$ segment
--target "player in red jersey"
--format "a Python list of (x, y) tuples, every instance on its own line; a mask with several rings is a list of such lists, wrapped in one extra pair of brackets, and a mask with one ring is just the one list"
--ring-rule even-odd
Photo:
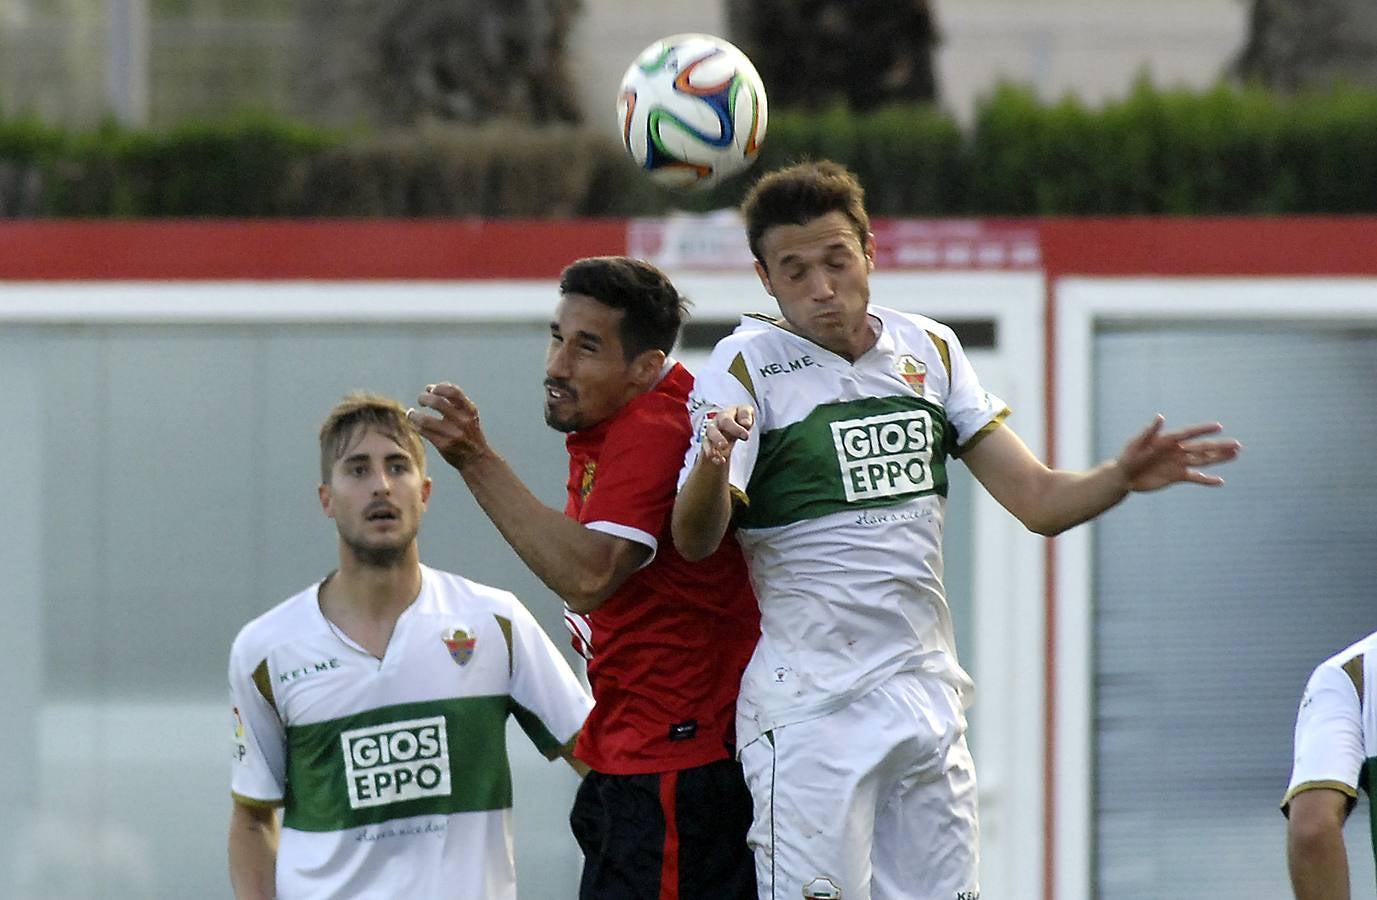
[(461, 475), (480, 505), (528, 567), (563, 600), (576, 647), (585, 655), (595, 704), (575, 746), (575, 756), (591, 768), (576, 797), (570, 823), (585, 855), (580, 900), (670, 900), (698, 898), (755, 900), (755, 875), (747, 838), (752, 804), (734, 756), (734, 709), (740, 678), (758, 637), (758, 613), (741, 553), (733, 540), (703, 562), (690, 564), (677, 553), (668, 532), (678, 473), (691, 437), (687, 401), (693, 377), (668, 355), (678, 335), (686, 303), (665, 275), (649, 263), (624, 257), (579, 259), (564, 270), (553, 319), (544, 386), (546, 424), (565, 434), (569, 460), (568, 500), (563, 514), (541, 503), (485, 440), (475, 406), (455, 384), (429, 385), (417, 402), (435, 414), (412, 410), (412, 422)]

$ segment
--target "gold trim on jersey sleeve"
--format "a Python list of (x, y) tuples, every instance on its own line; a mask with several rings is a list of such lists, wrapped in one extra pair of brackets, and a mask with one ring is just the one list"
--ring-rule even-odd
[(514, 674), (514, 658), (512, 628), (512, 623), (510, 619), (494, 614), (494, 617), (504, 637), (509, 663), (509, 678)]
[(733, 485), (729, 485), (729, 491), (732, 498), (743, 506), (749, 507), (750, 503), (749, 498), (745, 492)]
[(938, 336), (931, 331), (927, 331), (928, 336), (933, 342), (944, 366), (949, 384), (951, 380), (952, 370), (949, 345), (944, 339)]
[(742, 354), (738, 353), (732, 361), (727, 370), (729, 374), (735, 377), (750, 395), (753, 401), (759, 403), (750, 373)]
[(1364, 655), (1360, 653), (1343, 663), (1341, 667), (1353, 684), (1359, 701), (1360, 709), (1364, 704)]
[(277, 707), (273, 693), (271, 678), (269, 674), (267, 661), (265, 657), (252, 672), (252, 682), (280, 720), (281, 714)]
[(256, 798), (251, 798), (232, 791), (231, 795), (234, 802), (240, 805), (252, 808), (261, 809), (274, 809), (284, 807), (284, 800), (267, 800)]
[(959, 458), (968, 452), (1000, 425), (1011, 413), (1010, 408), (1006, 406), (970, 438), (966, 443), (955, 448), (952, 453), (953, 458)]
[(1303, 782), (1287, 792), (1279, 805), (1284, 815), (1289, 815), (1289, 806), (1292, 800), (1298, 795), (1305, 792), (1318, 789), (1325, 789), (1332, 790), (1342, 793), (1348, 800), (1348, 808), (1350, 812), (1357, 800), (1357, 792), (1354, 787), (1339, 781), (1326, 780), (1320, 781)]

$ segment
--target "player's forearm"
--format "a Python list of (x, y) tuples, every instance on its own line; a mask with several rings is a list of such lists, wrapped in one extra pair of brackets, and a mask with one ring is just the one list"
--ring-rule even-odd
[(271, 900), (275, 895), (275, 871), (278, 842), (278, 830), (259, 821), (243, 820), (236, 816), (231, 824), (228, 843), (229, 871), (233, 894), (236, 900)]
[(711, 463), (700, 457), (676, 498), (672, 515), (672, 535), (676, 549), (685, 558), (692, 561), (701, 560), (716, 550), (728, 530), (732, 511), (730, 488), (727, 467)]
[(1122, 501), (1130, 491), (1116, 462), (1109, 461), (1087, 471), (1047, 470), (1037, 495), (1028, 501), (1026, 512), (1012, 511), (1032, 532), (1048, 536), (1054, 536), (1095, 517)]
[(575, 611), (587, 612), (601, 604), (620, 584), (606, 535), (592, 531), (558, 511), (542, 503), (522, 482), (502, 457), (490, 452), (469, 461), (459, 471), (477, 502), (515, 552), (535, 575)]
[(1288, 860), (1291, 880), (1297, 900), (1350, 900), (1349, 874), (1346, 850), (1340, 828), (1300, 829), (1293, 827), (1288, 831)]
[(230, 851), (230, 877), (234, 897), (238, 900), (272, 900), (275, 896), (275, 849), (270, 849), (245, 837), (238, 841), (231, 840)]

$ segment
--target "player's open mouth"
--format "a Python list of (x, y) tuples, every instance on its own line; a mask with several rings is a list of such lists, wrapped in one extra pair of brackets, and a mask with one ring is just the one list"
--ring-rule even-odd
[(575, 394), (566, 388), (554, 385), (547, 382), (544, 386), (548, 400), (554, 402), (566, 401), (575, 399)]
[(375, 521), (396, 521), (399, 517), (398, 511), (394, 508), (389, 506), (380, 506), (371, 508), (365, 512), (365, 520), (370, 522)]

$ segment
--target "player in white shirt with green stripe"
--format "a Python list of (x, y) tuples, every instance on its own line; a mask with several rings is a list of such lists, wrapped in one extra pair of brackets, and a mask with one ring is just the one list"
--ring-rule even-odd
[[(1346, 900), (1350, 895), (1350, 876), (1342, 829), (1357, 800), (1360, 787), (1372, 795), (1372, 779), (1377, 776), (1377, 710), (1372, 701), (1377, 685), (1377, 634), (1371, 634), (1320, 664), (1309, 679), (1298, 711), (1294, 741), (1294, 763), (1289, 786), (1280, 808), (1288, 816), (1288, 864), (1297, 900)], [(1372, 847), (1377, 854), (1377, 805), (1369, 802)]]
[(512, 594), (421, 565), (415, 538), (430, 494), (422, 442), (398, 403), (375, 395), (353, 394), (337, 405), (321, 428), (321, 506), (339, 530), (339, 570), (247, 624), (234, 641), (228, 666), (234, 719), (230, 872), (236, 897), (324, 898), (467, 897), (502, 900), (516, 898), (511, 829), (512, 786), (506, 747), (506, 720), (514, 715), (540, 751), (552, 758), (569, 754), (592, 700), (533, 617)]
[(1001, 504), (1035, 532), (1052, 535), (1093, 517), (1133, 492), (1179, 483), (1221, 484), (1197, 468), (1234, 458), (1238, 442), (1204, 438), (1221, 430), (1216, 423), (1166, 433), (1160, 417), (1129, 442), (1120, 456), (1086, 473), (1050, 470), (1003, 423), (1008, 408), (982, 388), (953, 331), (935, 321), (869, 305), (874, 246), (860, 186), (848, 171), (832, 163), (807, 163), (767, 175), (751, 191), (742, 207), (758, 276), (782, 312), (779, 320), (747, 317), (701, 369), (690, 405), (696, 424), (672, 521), (676, 546), (690, 560), (705, 557), (735, 521), (762, 611), (761, 639), (744, 677), (738, 707), (738, 747), (756, 810), (751, 836), (762, 900), (841, 897), (847, 900), (973, 900), (978, 897), (978, 826), (974, 772), (964, 736), (970, 681), (959, 665), (942, 580), (941, 540), (949, 461), (959, 457)]

